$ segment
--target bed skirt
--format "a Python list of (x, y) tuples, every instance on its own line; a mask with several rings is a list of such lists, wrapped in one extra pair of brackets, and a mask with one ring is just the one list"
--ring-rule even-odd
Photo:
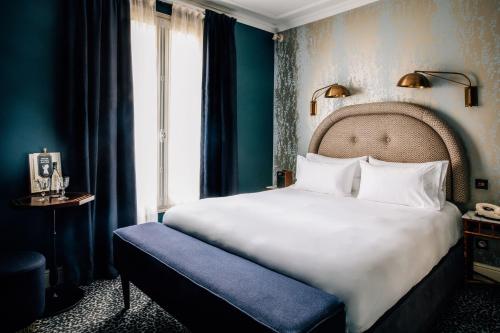
[(449, 250), (448, 254), (442, 259), (424, 279), (415, 286), (377, 321), (366, 333), (404, 332), (411, 333), (423, 332), (427, 332), (433, 324), (443, 308), (450, 299), (452, 295), (462, 284), (464, 280), (464, 268), (463, 241), (459, 240), (457, 244)]

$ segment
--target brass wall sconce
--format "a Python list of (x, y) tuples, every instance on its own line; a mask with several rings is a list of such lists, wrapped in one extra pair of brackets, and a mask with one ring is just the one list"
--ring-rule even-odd
[(321, 93), (325, 91), (324, 98), (341, 98), (346, 97), (351, 95), (348, 89), (341, 85), (335, 83), (321, 88), (316, 90), (312, 95), (310, 106), (310, 115), (313, 116), (317, 114), (317, 98), (319, 98)]
[[(477, 86), (472, 86), (471, 81), (465, 74), (456, 72), (430, 71), (425, 71), (417, 70), (412, 73), (409, 73), (400, 78), (397, 84), (398, 87), (417, 88), (427, 88), (431, 87), (431, 83), (424, 74), (435, 77), (452, 82), (465, 86), (465, 106), (468, 107), (474, 106), (478, 106), (477, 91)], [(468, 83), (465, 83), (458, 81), (446, 78), (436, 74), (458, 75), (464, 77)]]

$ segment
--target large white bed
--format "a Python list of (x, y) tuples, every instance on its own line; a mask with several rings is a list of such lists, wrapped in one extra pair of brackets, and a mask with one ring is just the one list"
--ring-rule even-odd
[[(460, 211), (453, 203), (464, 204), (468, 199), (469, 186), (467, 160), (460, 141), (449, 127), (430, 110), (412, 104), (396, 102), (383, 102), (348, 106), (336, 111), (324, 119), (312, 135), (308, 152), (323, 157), (342, 159), (356, 159), (362, 156), (371, 156), (378, 160), (403, 163), (446, 162), (447, 168), (446, 179), (439, 178), (439, 184), (431, 188), (442, 192), (439, 209), (425, 209), (378, 202), (377, 191), (372, 192), (371, 201), (333, 194), (347, 194), (346, 189), (329, 194), (303, 190), (298, 181), (297, 187), (211, 199), (172, 208), (164, 215), (164, 222), (169, 226), (275, 271), (335, 295), (345, 303), (347, 315), (346, 324), (348, 332), (420, 332), (428, 329), (435, 315), (460, 282), (462, 278), (461, 268)], [(319, 185), (328, 180), (319, 176), (310, 178)], [(359, 196), (367, 199), (365, 188), (361, 183)], [(398, 193), (393, 186), (391, 200), (398, 201)], [(375, 189), (381, 189), (394, 178), (388, 178)], [(366, 162), (360, 162), (361, 167), (367, 168)]]
[(419, 281), (423, 279), (458, 240), (460, 236), (460, 210), (449, 201), (441, 211), (435, 211), (361, 200), (351, 197), (341, 198), (326, 194), (288, 188), (263, 192), (202, 200), (195, 203), (173, 207), (164, 216), (164, 221), (169, 226), (274, 270), (338, 296), (345, 302), (347, 313), (347, 327), (350, 332), (362, 332), (369, 328)]

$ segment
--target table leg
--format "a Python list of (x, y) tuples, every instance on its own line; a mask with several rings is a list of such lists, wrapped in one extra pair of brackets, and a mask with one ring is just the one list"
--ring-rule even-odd
[(80, 302), (84, 295), (84, 291), (76, 286), (68, 284), (59, 284), (58, 270), (57, 265), (57, 240), (56, 217), (56, 210), (53, 209), (52, 217), (51, 238), (51, 254), (50, 252), (51, 259), (49, 269), (49, 283), (50, 287), (46, 289), (46, 297), (44, 317), (52, 316), (66, 311), (72, 308)]
[[(54, 290), (54, 288), (58, 283), (58, 278), (57, 261), (56, 263), (57, 257), (57, 252), (56, 243), (57, 239), (56, 224), (56, 211), (54, 208), (53, 210), (52, 226), (51, 235), (52, 248), (51, 251), (51, 263), (49, 269), (49, 283), (52, 290)], [(57, 297), (57, 295), (54, 296)]]

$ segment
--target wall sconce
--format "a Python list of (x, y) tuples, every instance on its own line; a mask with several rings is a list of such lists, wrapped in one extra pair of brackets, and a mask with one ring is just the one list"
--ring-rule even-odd
[[(468, 107), (474, 106), (478, 106), (477, 93), (477, 86), (471, 86), (471, 80), (465, 74), (456, 72), (428, 71), (417, 70), (412, 73), (407, 74), (400, 78), (397, 84), (398, 87), (417, 88), (427, 88), (431, 87), (431, 83), (424, 74), (435, 77), (452, 82), (465, 86), (465, 106)], [(465, 83), (446, 78), (435, 74), (459, 75), (465, 77), (468, 83)]]
[(332, 84), (327, 86), (326, 86), (316, 90), (312, 95), (310, 106), (310, 115), (313, 116), (317, 114), (317, 99), (323, 91), (325, 91), (324, 98), (341, 98), (346, 97), (351, 95), (348, 89), (342, 85), (336, 84)]

